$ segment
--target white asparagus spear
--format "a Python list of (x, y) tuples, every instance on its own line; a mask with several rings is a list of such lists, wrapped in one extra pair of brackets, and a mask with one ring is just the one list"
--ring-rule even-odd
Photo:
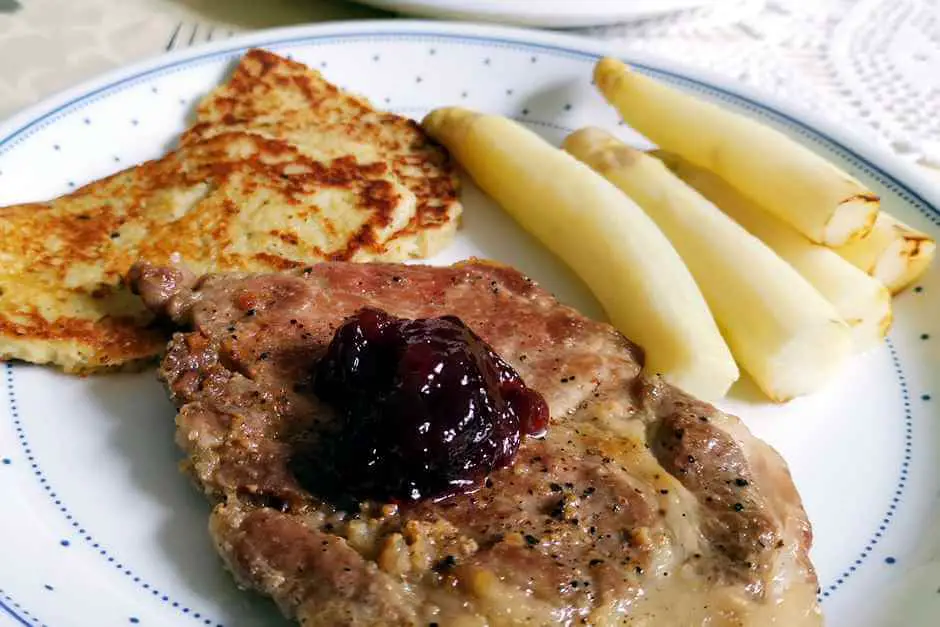
[(815, 242), (837, 246), (862, 237), (870, 230), (879, 209), (879, 197), (855, 179), (812, 151), (770, 127), (664, 84), (634, 71), (618, 60), (605, 57), (595, 66), (594, 78), (599, 89), (627, 123), (663, 149), (681, 156), (695, 165), (713, 171), (745, 195), (792, 226)]
[(772, 400), (781, 401), (816, 391), (834, 375), (851, 352), (850, 330), (833, 307), (811, 284), (768, 247), (674, 175), (658, 160), (624, 144), (602, 129), (587, 128), (573, 133), (564, 141), (564, 148), (606, 177), (637, 202), (666, 234), (693, 274), (738, 362)]
[(652, 154), (662, 161), (680, 178), (750, 232), (759, 238), (810, 282), (835, 308), (841, 317), (852, 329), (853, 344), (857, 352), (863, 352), (881, 344), (892, 322), (891, 295), (882, 283), (851, 264), (827, 247), (812, 242), (787, 224), (747, 199), (715, 174), (693, 165), (677, 156), (655, 150)]
[(837, 253), (857, 267), (867, 272), (880, 281), (895, 295), (921, 276), (935, 257), (936, 243), (933, 238), (905, 224), (890, 214), (881, 211), (871, 232), (867, 237), (834, 249)]
[(424, 129), (445, 146), (476, 183), (524, 227), (564, 261), (582, 278), (604, 307), (614, 326), (645, 349), (648, 371), (662, 373), (667, 380), (693, 394), (711, 401), (722, 397), (740, 374), (696, 283), (669, 241), (639, 207), (601, 176), (519, 124), (500, 116), (481, 114), (461, 108), (444, 108), (431, 112), (423, 121)]

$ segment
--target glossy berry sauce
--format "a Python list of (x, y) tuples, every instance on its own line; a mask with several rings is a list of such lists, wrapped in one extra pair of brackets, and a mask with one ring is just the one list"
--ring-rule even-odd
[(337, 330), (313, 377), (316, 396), (338, 410), (339, 428), (321, 438), (317, 446), (295, 459), (295, 472), (307, 487), (329, 498), (407, 502), (426, 498), (439, 499), (477, 489), (487, 474), (512, 462), (523, 437), (544, 435), (550, 414), (542, 395), (526, 386), (518, 374), (456, 316), (412, 320), (393, 317), (380, 310), (365, 308), (348, 318)]

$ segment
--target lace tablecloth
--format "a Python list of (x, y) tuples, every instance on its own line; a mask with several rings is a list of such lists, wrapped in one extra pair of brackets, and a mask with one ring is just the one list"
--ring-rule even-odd
[[(900, 156), (920, 165), (940, 186), (940, 0), (714, 0), (706, 7), (627, 24), (574, 30), (587, 37), (614, 41), (627, 50), (640, 50), (736, 79), (827, 117), (889, 147)], [(127, 0), (0, 0), (0, 119), (56, 91), (105, 70), (147, 56), (264, 27), (335, 20), (394, 16), (340, 0)]]

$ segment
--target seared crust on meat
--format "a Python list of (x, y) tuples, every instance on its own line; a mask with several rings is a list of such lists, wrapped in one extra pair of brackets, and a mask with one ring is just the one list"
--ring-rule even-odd
[[(510, 268), (472, 261), (447, 268), (333, 262), (282, 274), (211, 275), (173, 285), (172, 273), (140, 265), (131, 278), (156, 313), (180, 325), (159, 372), (178, 408), (177, 443), (186, 453), (189, 472), (214, 505), (210, 528), (221, 556), (239, 582), (274, 598), (285, 613), (307, 626), (466, 625), (819, 625), (815, 574), (808, 557), (812, 533), (784, 462), (770, 447), (753, 437), (739, 420), (641, 373), (642, 353), (608, 325), (586, 319)], [(409, 318), (454, 314), (460, 317), (547, 399), (553, 418), (545, 439), (526, 439), (512, 466), (494, 472), (477, 493), (405, 506), (367, 502), (357, 512), (341, 511), (307, 491), (289, 469), (296, 440), (335, 417), (310, 391), (310, 374), (342, 319), (366, 304)], [(155, 277), (161, 285), (149, 290), (146, 277)]]
[(254, 49), (245, 54), (229, 80), (204, 99), (198, 107), (196, 124), (181, 137), (184, 144), (225, 132), (245, 131), (285, 140), (316, 159), (328, 159), (343, 155), (355, 155), (360, 163), (386, 162), (392, 173), (416, 197), (416, 211), (406, 227), (395, 235), (389, 245), (399, 252), (398, 258), (431, 256), (451, 240), (461, 211), (458, 196), (459, 183), (454, 166), (444, 149), (426, 135), (414, 120), (374, 109), (366, 99), (343, 91), (324, 79), (320, 73), (302, 64), (262, 49)]

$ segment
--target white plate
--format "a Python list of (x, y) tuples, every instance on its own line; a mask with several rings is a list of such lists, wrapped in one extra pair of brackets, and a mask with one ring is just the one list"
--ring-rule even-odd
[[(270, 604), (238, 591), (223, 571), (206, 535), (207, 505), (176, 469), (177, 451), (172, 441), (174, 413), (152, 372), (79, 379), (44, 368), (18, 364), (0, 366), (0, 624), (60, 627), (142, 625), (282, 625)], [(609, 127), (631, 141), (638, 140), (590, 86), (591, 67), (603, 46), (553, 34), (439, 23), (369, 22), (265, 32), (163, 57), (112, 74), (45, 102), (0, 127), (0, 204), (47, 198), (143, 159), (159, 156), (183, 127), (193, 106), (249, 46), (263, 46), (320, 68), (328, 78), (370, 97), (376, 104), (418, 117), (433, 106), (455, 103), (513, 116), (557, 142), (566, 130), (589, 123)], [(840, 379), (821, 393), (783, 406), (770, 406), (745, 385), (723, 406), (740, 414), (750, 427), (780, 450), (789, 463), (817, 534), (813, 555), (820, 577), (822, 606), (831, 626), (934, 625), (940, 608), (938, 546), (940, 469), (938, 424), (940, 341), (940, 274), (935, 270), (896, 301), (896, 324), (887, 345), (855, 360)], [(835, 128), (799, 116), (754, 94), (675, 67), (631, 57), (646, 72), (769, 123), (834, 160), (881, 193), (887, 210), (938, 237), (940, 198), (903, 165)], [(465, 224), (455, 244), (435, 261), (444, 263), (476, 253), (513, 264), (589, 315), (601, 314), (583, 284), (468, 185)]]
[(570, 28), (603, 25), (642, 19), (716, 2), (716, 0), (354, 0), (382, 9), (417, 16), (451, 19), (460, 19), (554, 28)]

